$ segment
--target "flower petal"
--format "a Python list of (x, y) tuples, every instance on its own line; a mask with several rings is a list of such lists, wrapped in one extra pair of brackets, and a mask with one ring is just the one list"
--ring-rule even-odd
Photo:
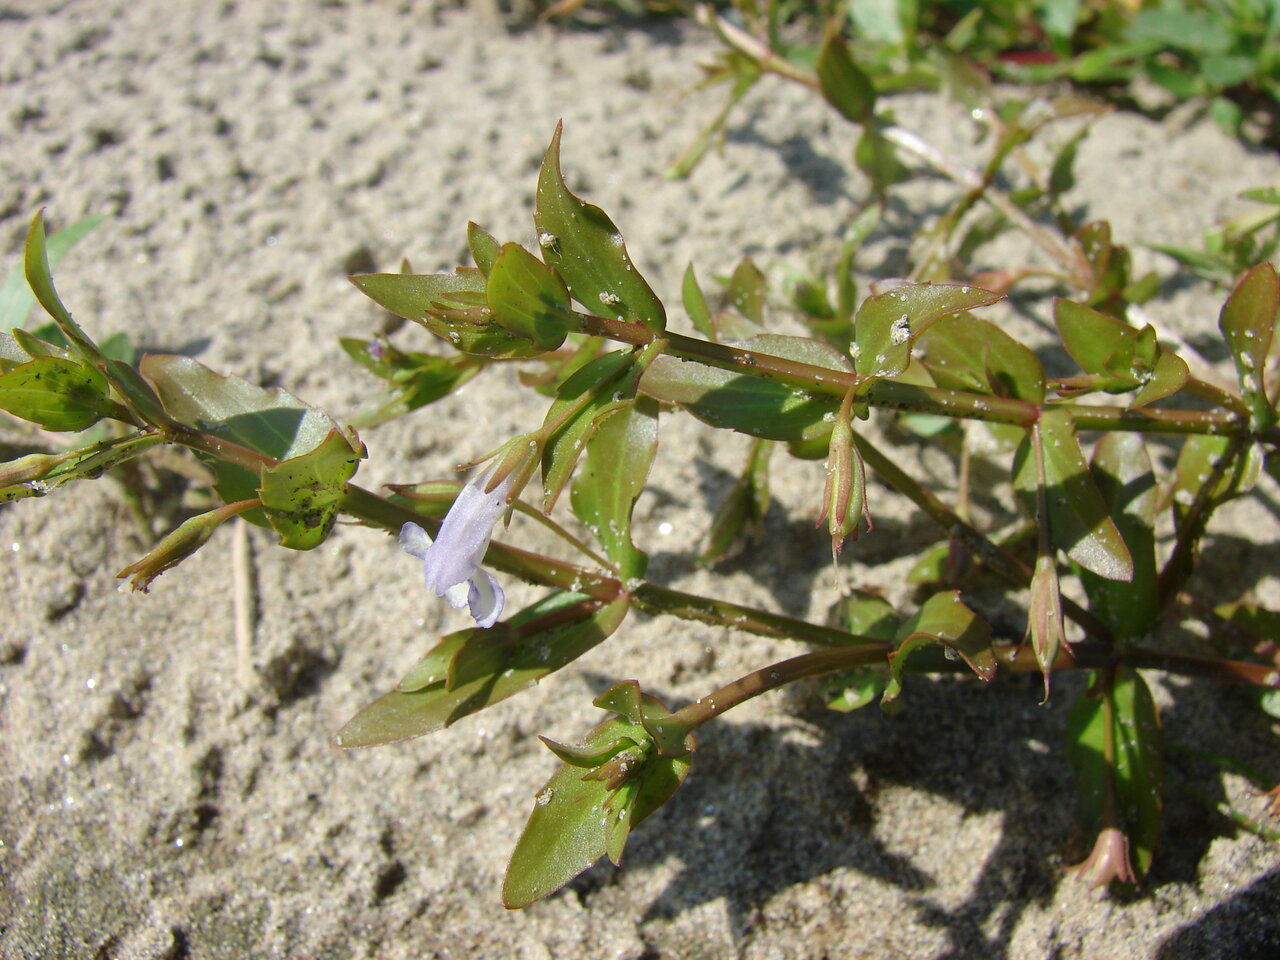
[(470, 581), (464, 581), (448, 587), (445, 591), (437, 594), (442, 596), (456, 609), (460, 609), (469, 604), (469, 595), (471, 591)]
[(505, 600), (504, 592), (494, 577), (487, 570), (479, 569), (471, 579), (468, 599), (471, 613), (479, 628), (489, 628), (495, 623), (501, 614)]
[(409, 555), (419, 559), (424, 559), (428, 550), (432, 544), (432, 540), (422, 527), (412, 522), (406, 522), (402, 527), (399, 533), (399, 545)]
[(444, 520), (432, 550), (424, 557), (424, 569), (428, 585), (440, 594), (453, 585), (464, 582), (473, 576), (488, 547), (494, 525), (505, 510), (510, 482), (504, 482), (488, 494), (482, 490), (488, 479), (486, 474), (460, 491)]

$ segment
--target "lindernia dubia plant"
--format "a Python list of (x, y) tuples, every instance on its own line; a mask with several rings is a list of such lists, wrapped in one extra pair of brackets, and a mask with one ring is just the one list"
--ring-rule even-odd
[[(354, 431), (287, 394), (217, 374), (185, 356), (144, 356), (136, 363), (100, 349), (65, 310), (50, 277), (43, 213), (35, 215), (25, 244), (25, 278), (56, 327), (0, 334), (0, 408), (49, 432), (108, 425), (89, 446), (19, 458), (0, 467), (0, 499), (21, 500), (122, 467), (160, 446), (186, 447), (209, 468), (221, 506), (187, 520), (121, 573), (142, 589), (199, 548), (233, 515), (274, 531), (282, 546), (305, 551), (323, 542), (340, 516), (392, 533), (423, 566), (428, 591), (470, 610), (477, 625), (442, 637), (395, 687), (359, 711), (334, 737), (343, 749), (389, 744), (440, 730), (528, 688), (610, 638), (634, 611), (793, 640), (809, 649), (733, 680), (674, 710), (627, 680), (595, 699), (605, 718), (577, 744), (546, 743), (560, 765), (534, 797), (503, 886), (503, 902), (518, 908), (550, 894), (605, 855), (617, 864), (632, 830), (672, 796), (690, 771), (700, 728), (749, 699), (810, 677), (825, 677), (832, 708), (904, 710), (910, 673), (969, 671), (990, 682), (1005, 673), (1041, 672), (1047, 699), (1055, 671), (1086, 670), (1089, 685), (1071, 704), (1066, 754), (1076, 773), (1085, 825), (1096, 843), (1077, 873), (1095, 887), (1138, 885), (1150, 867), (1160, 831), (1163, 750), (1158, 713), (1139, 667), (1250, 685), (1273, 712), (1280, 680), (1274, 613), (1248, 606), (1209, 608), (1185, 589), (1213, 511), (1278, 465), (1276, 327), (1280, 282), (1270, 262), (1246, 269), (1225, 300), (1217, 324), (1237, 369), (1237, 387), (1209, 382), (1149, 325), (1130, 322), (1141, 285), (1103, 222), (1055, 234), (995, 189), (881, 120), (846, 50), (828, 42), (813, 84), (883, 149), (900, 149), (966, 185), (965, 204), (988, 201), (1053, 257), (1047, 273), (1077, 296), (1055, 301), (1052, 320), (1078, 374), (1048, 377), (1039, 355), (982, 316), (1025, 271), (935, 283), (945, 259), (931, 254), (916, 277), (880, 284), (858, 305), (845, 259), (837, 270), (835, 302), (816, 281), (795, 292), (793, 305), (812, 335), (767, 333), (764, 277), (748, 259), (728, 278), (725, 309), (715, 309), (691, 266), (682, 283), (683, 333), (670, 329), (667, 308), (636, 267), (612, 219), (565, 188), (557, 129), (538, 175), (532, 243), (503, 242), (471, 223), (466, 234), (474, 263), (446, 274), (383, 273), (350, 278), (365, 296), (434, 333), (444, 352), (404, 352), (385, 340), (345, 339), (344, 349), (392, 388), (366, 424), (404, 414), (448, 394), (495, 361), (519, 361), (548, 405), (540, 427), (505, 444), (473, 483), (417, 483), (379, 495), (352, 482), (366, 449)], [(632, 540), (632, 508), (647, 482), (663, 420), (684, 415), (753, 438), (748, 462), (711, 523), (703, 562), (712, 563), (748, 537), (767, 509), (770, 460), (778, 450), (815, 463), (814, 507), (837, 555), (848, 537), (874, 536), (868, 476), (904, 496), (937, 525), (940, 539), (911, 575), (924, 597), (903, 611), (869, 590), (851, 591), (821, 624), (672, 589), (646, 578), (647, 554)], [(912, 475), (864, 426), (871, 416), (892, 417), (958, 458), (960, 482), (952, 502)], [(983, 455), (1007, 471), (1025, 520), (999, 530), (983, 529), (967, 508), (970, 463)], [(509, 510), (540, 516), (572, 559), (535, 554), (489, 538)], [(1026, 636), (996, 636), (971, 588), (999, 581), (1027, 607)], [(1198, 618), (1212, 638), (1195, 654), (1156, 643), (1160, 622)], [(543, 598), (520, 610), (504, 610), (503, 580), (518, 579), (546, 588)], [(1173, 470), (1158, 471), (1146, 444), (1151, 437), (1181, 445)], [(589, 534), (578, 535), (550, 517), (567, 489), (569, 510)], [(967, 437), (979, 429), (987, 434), (982, 454)]]

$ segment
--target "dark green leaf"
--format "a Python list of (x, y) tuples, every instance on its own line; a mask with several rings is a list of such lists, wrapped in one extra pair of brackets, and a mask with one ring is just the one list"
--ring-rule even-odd
[[(0, 329), (5, 330), (24, 326), (35, 299), (25, 277), (23, 265), (16, 265), (6, 276), (0, 287)], [(71, 248), (103, 221), (104, 216), (96, 215), (79, 220), (48, 236), (46, 243), (47, 269), (52, 270)]]
[(897, 649), (889, 657), (890, 675), (881, 702), (882, 709), (889, 713), (898, 713), (902, 706), (898, 700), (902, 687), (902, 677), (908, 659), (914, 651), (929, 645), (940, 644), (954, 655), (958, 655), (982, 679), (988, 681), (994, 677), (997, 665), (991, 645), (991, 627), (961, 601), (959, 591), (945, 591), (932, 595), (914, 616), (901, 625), (896, 631)]
[[(585, 779), (581, 767), (565, 762), (538, 793), (532, 812), (511, 859), (503, 886), (503, 903), (510, 908), (521, 908), (554, 892), (606, 854), (617, 864), (629, 832), (670, 798), (686, 776), (691, 762), (688, 754), (670, 759), (658, 756), (643, 725), (618, 715), (597, 726), (581, 745), (582, 752), (608, 752), (614, 744), (630, 739), (640, 746), (612, 756), (612, 762), (626, 764), (619, 775), (626, 778), (611, 790), (610, 781), (587, 774)], [(645, 694), (645, 711), (666, 712), (663, 704)]]
[(365, 747), (401, 741), (433, 732), (516, 694), (581, 656), (612, 634), (625, 618), (629, 603), (625, 597), (603, 606), (578, 595), (559, 593), (486, 630), (474, 628), (446, 636), (401, 684), (415, 687), (413, 691), (392, 691), (365, 707), (334, 736), (336, 745), (343, 748)]
[[(1179, 523), (1205, 487), (1232, 446), (1230, 438), (1225, 436), (1191, 435), (1184, 442), (1175, 468), (1172, 495), (1175, 513)], [(1250, 445), (1229, 464), (1224, 465), (1224, 472), (1218, 478), (1209, 495), (1209, 505), (1213, 508), (1252, 489), (1259, 476), (1262, 457), (1256, 445)]]
[(820, 88), (825, 98), (847, 119), (858, 124), (864, 124), (872, 117), (876, 96), (875, 88), (868, 76), (854, 61), (845, 42), (835, 31), (829, 31), (821, 48), (816, 66)]
[(339, 505), (346, 491), (346, 483), (355, 473), (360, 459), (367, 455), (362, 443), (355, 449), (346, 436), (334, 428), (318, 446), (303, 454), (262, 470), (260, 495), (268, 522), (280, 536), (280, 545), (292, 549), (305, 550), (314, 548), (326, 539), (333, 526)]
[(768, 464), (775, 446), (772, 442), (754, 438), (744, 470), (717, 509), (707, 534), (707, 546), (698, 559), (701, 564), (711, 564), (736, 552), (745, 537), (758, 538), (762, 530), (763, 519), (770, 504)]
[(573, 484), (571, 499), (574, 512), (595, 534), (608, 558), (616, 564), (622, 581), (626, 584), (644, 575), (648, 557), (631, 542), (631, 517), (636, 500), (643, 490), (657, 445), (658, 431), (658, 404), (646, 396), (606, 419), (587, 443), (586, 459)]
[(581, 200), (567, 190), (560, 168), (560, 147), (561, 129), (558, 125), (545, 157), (539, 176), (534, 217), (544, 258), (563, 277), (571, 295), (590, 312), (630, 322), (641, 323), (658, 332), (666, 327), (665, 308), (631, 262), (621, 235), (612, 221), (601, 209)]
[(35, 215), (28, 232), (24, 249), (24, 268), (27, 281), (37, 300), (53, 319), (63, 335), (86, 363), (100, 369), (130, 407), (146, 422), (156, 424), (164, 422), (164, 414), (159, 401), (149, 386), (132, 366), (105, 355), (75, 322), (57, 294), (51, 274), (43, 221), (43, 210)]
[(110, 400), (106, 378), (97, 370), (86, 364), (56, 357), (40, 356), (0, 374), (0, 409), (52, 431), (77, 431), (85, 429), (105, 416), (109, 416), (119, 408)]
[(486, 231), (473, 222), (468, 222), (467, 229), (468, 245), (477, 269), (487, 277), (493, 264), (500, 252), (500, 245), (496, 239)]
[(1140, 637), (1149, 632), (1159, 615), (1154, 530), (1158, 493), (1150, 459), (1143, 438), (1137, 433), (1114, 432), (1106, 434), (1096, 447), (1091, 467), (1091, 473), (1108, 511), (1122, 535), (1133, 562), (1133, 576), (1129, 582), (1102, 578), (1085, 569), (1081, 571), (1081, 580), (1089, 596), (1091, 609), (1104, 620), (1120, 640)]
[(510, 243), (503, 246), (490, 268), (486, 291), (488, 303), (494, 318), (503, 328), (531, 342), (542, 351), (554, 351), (563, 343), (571, 325), (576, 326), (567, 288), (557, 274), (517, 244)]
[[(168, 415), (179, 423), (232, 442), (275, 460), (286, 460), (304, 455), (320, 446), (337, 426), (327, 414), (306, 404), (281, 389), (267, 391), (240, 378), (223, 376), (187, 357), (171, 355), (148, 355), (141, 360), (140, 369), (154, 387)], [(215, 488), (226, 503), (257, 497), (261, 480), (259, 473), (218, 458), (205, 458), (217, 477)], [(267, 525), (261, 511), (255, 510), (243, 515), (254, 523)]]
[(927, 330), (920, 339), (923, 355), (922, 362), (938, 386), (949, 389), (1011, 397), (1038, 403), (1044, 400), (1045, 388), (1043, 367), (1034, 353), (993, 324), (970, 316), (961, 315), (942, 318)]
[[(1156, 345), (1154, 329), (1149, 326), (1140, 331), (1121, 321), (1071, 301), (1059, 299), (1055, 304), (1055, 319), (1065, 348), (1086, 373), (1098, 378), (1095, 388), (1114, 393), (1130, 391), (1148, 383), (1154, 375), (1156, 364)], [(1175, 372), (1176, 363), (1166, 362), (1166, 377)]]
[[(1094, 674), (1090, 689), (1076, 700), (1068, 716), (1068, 755), (1075, 772), (1077, 787), (1087, 822), (1094, 833), (1104, 826), (1109, 793), (1115, 819), (1128, 838), (1132, 864), (1139, 878), (1147, 873), (1160, 830), (1163, 777), (1163, 747), (1158, 714), (1147, 686), (1138, 673), (1124, 666), (1117, 668), (1110, 691), (1105, 686), (1105, 675)], [(1113, 744), (1113, 763), (1107, 764), (1107, 740)]]
[(370, 352), (371, 342), (363, 339), (344, 337), (339, 339), (341, 347), (353, 360), (388, 383), (388, 390), (351, 417), (350, 422), (357, 427), (377, 425), (434, 402), (455, 391), (472, 378), (483, 367), (484, 361), (465, 354), (442, 356), (417, 352), (405, 353), (389, 345), (383, 345), (376, 357)]
[(1145, 382), (1132, 398), (1131, 406), (1135, 408), (1141, 407), (1172, 395), (1182, 389), (1190, 377), (1190, 373), (1186, 363), (1176, 354), (1166, 347), (1161, 347), (1153, 369), (1147, 374)]
[(542, 449), (543, 509), (549, 513), (572, 474), (590, 437), (610, 416), (631, 403), (635, 395), (635, 380), (632, 374), (635, 356), (632, 351), (622, 350), (605, 354), (590, 361), (561, 384), (545, 418), (545, 425), (558, 424)]
[(991, 304), (1001, 299), (1000, 295), (976, 287), (946, 284), (912, 284), (868, 298), (859, 309), (855, 323), (855, 370), (863, 377), (895, 377), (907, 369), (913, 342), (939, 319), (948, 315)]
[[(893, 640), (897, 635), (902, 619), (885, 599), (879, 595), (865, 590), (856, 589), (834, 605), (828, 618), (829, 623), (847, 631), (856, 637), (880, 640)], [(851, 639), (851, 643), (862, 641)]]
[[(1129, 581), (1133, 576), (1133, 562), (1122, 538), (1090, 474), (1082, 453), (1070, 413), (1063, 409), (1047, 409), (1040, 416), (1040, 433), (1045, 475), (1045, 496), (1050, 542), (1083, 567), (1106, 579)], [(1013, 475), (1015, 486), (1029, 515), (1037, 518), (1038, 480), (1032, 430), (1028, 432), (1015, 454)]]
[(714, 339), (711, 313), (694, 271), (692, 263), (687, 266), (683, 279), (682, 288), (682, 296), (684, 308), (695, 328), (705, 338)]
[(855, 147), (854, 157), (857, 167), (870, 179), (877, 196), (881, 198), (887, 188), (911, 179), (911, 171), (898, 158), (894, 145), (873, 126), (867, 125), (864, 129)]
[(766, 284), (764, 276), (749, 257), (744, 257), (739, 263), (731, 276), (726, 290), (730, 303), (741, 313), (756, 324), (763, 326), (766, 291)]
[(348, 278), (357, 289), (394, 314), (416, 321), (463, 353), (496, 358), (527, 357), (542, 352), (536, 345), (502, 328), (490, 314), (485, 295), (487, 280), (479, 269), (459, 268), (452, 274), (421, 275), (407, 274), (366, 274)]
[[(786, 386), (759, 378), (661, 356), (649, 367), (641, 381), (641, 390), (657, 399), (680, 404), (704, 422), (766, 439), (794, 442), (828, 437), (832, 425), (823, 417), (838, 410), (839, 402), (833, 398), (813, 396)], [(763, 335), (745, 342), (744, 346), (757, 352), (799, 361), (848, 373), (848, 359), (829, 346), (804, 338)], [(819, 455), (826, 454), (825, 445)]]
[(1255, 418), (1263, 428), (1273, 425), (1277, 417), (1267, 401), (1264, 368), (1274, 334), (1280, 302), (1280, 277), (1270, 262), (1255, 267), (1244, 274), (1222, 308), (1219, 327), (1233, 355), (1244, 400), (1255, 410)]

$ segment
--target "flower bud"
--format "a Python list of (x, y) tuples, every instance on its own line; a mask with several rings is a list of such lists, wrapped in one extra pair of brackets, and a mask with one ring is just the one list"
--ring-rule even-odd
[(1045, 693), (1042, 703), (1047, 702), (1049, 694), (1050, 674), (1059, 652), (1065, 641), (1059, 580), (1055, 562), (1051, 553), (1041, 553), (1037, 559), (1031, 585), (1028, 628), (1036, 658), (1044, 677)]
[(130, 576), (132, 589), (148, 592), (151, 582), (163, 572), (185, 560), (206, 543), (216, 528), (228, 519), (255, 507), (261, 506), (261, 501), (255, 498), (230, 504), (186, 520), (167, 535), (145, 556), (122, 570), (116, 575), (118, 580)]
[(859, 523), (865, 518), (868, 532), (872, 525), (866, 501), (866, 487), (865, 466), (856, 445), (851, 423), (852, 395), (852, 391), (846, 396), (834, 423), (829, 443), (822, 511), (816, 523), (820, 526), (826, 521), (831, 536), (833, 562), (842, 551), (845, 538), (851, 536), (856, 540), (859, 535)]
[(1137, 879), (1130, 857), (1128, 839), (1123, 830), (1116, 826), (1106, 826), (1100, 831), (1091, 854), (1084, 862), (1072, 868), (1077, 878), (1086, 882), (1093, 888), (1100, 889), (1109, 886), (1113, 881), (1125, 884), (1135, 884)]
[[(11, 499), (17, 499), (21, 496), (40, 495), (45, 492), (40, 481), (68, 458), (64, 455), (31, 454), (0, 464), (0, 502)], [(25, 486), (25, 491), (15, 491), (16, 496), (3, 493), (7, 488)]]

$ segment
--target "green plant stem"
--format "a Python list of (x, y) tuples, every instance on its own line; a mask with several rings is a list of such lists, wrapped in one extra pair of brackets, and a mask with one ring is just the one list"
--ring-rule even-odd
[[(800, 640), (829, 648), (753, 673), (715, 694), (731, 691), (738, 702), (801, 677), (882, 661), (892, 647), (887, 642), (859, 643), (859, 638), (847, 632), (721, 600), (681, 592), (645, 582), (631, 591), (633, 602), (646, 611), (736, 628), (767, 636)], [(1105, 625), (1064, 597), (1063, 612), (1104, 642), (1090, 641), (1072, 644), (1061, 652), (1054, 670), (1102, 666), (1122, 660), (1132, 666), (1154, 668), (1186, 675), (1207, 676), (1269, 688), (1280, 688), (1280, 672), (1267, 665), (1199, 657), (1130, 646), (1120, 653), (1111, 645)], [(862, 437), (856, 439), (867, 463), (996, 571), (1022, 585), (1030, 580), (1030, 570), (964, 521)], [(626, 593), (618, 578), (494, 541), (484, 561), (498, 570), (531, 582), (580, 593), (607, 603)], [(130, 443), (149, 446), (165, 442), (177, 443), (255, 470), (276, 464), (277, 460), (197, 430), (186, 427), (128, 437)], [(411, 520), (438, 534), (440, 522), (349, 483), (341, 506), (344, 512), (366, 523), (394, 532)], [(1022, 644), (993, 647), (1000, 664), (1016, 672), (1039, 669), (1029, 648)], [(731, 704), (725, 698), (705, 718)], [(962, 665), (947, 666), (943, 670), (962, 670)]]
[[(1080, 252), (1071, 243), (1032, 220), (1010, 197), (987, 182), (980, 173), (954, 161), (938, 148), (910, 130), (876, 121), (877, 131), (884, 138), (968, 190), (979, 194), (1025, 234), (1065, 271), (1075, 286), (1086, 290), (1092, 283), (1092, 272)], [(797, 66), (779, 56), (764, 43), (716, 14), (709, 6), (704, 4), (697, 8), (696, 17), (699, 23), (711, 29), (727, 45), (751, 59), (763, 70), (820, 91), (821, 86), (815, 73)]]
[[(748, 673), (674, 713), (672, 720), (689, 730), (693, 730), (748, 700), (801, 679), (864, 666), (883, 665), (892, 645), (885, 643), (863, 643), (855, 645), (830, 648), (797, 656)], [(1123, 662), (1133, 667), (1146, 667), (1184, 674), (1206, 676), (1271, 688), (1280, 687), (1280, 675), (1263, 665), (1199, 658), (1134, 647), (1119, 655), (1110, 644), (1082, 643), (1060, 651), (1052, 670), (1093, 669), (1112, 675), (1117, 664)], [(1002, 668), (1018, 673), (1039, 672), (1041, 668), (1028, 643), (992, 646), (997, 660)], [(943, 664), (930, 663), (926, 672), (962, 673), (970, 670), (965, 664), (947, 661)], [(907, 673), (923, 672), (908, 663)]]
[[(731, 627), (762, 635), (798, 640), (824, 647), (846, 647), (856, 640), (855, 636), (845, 631), (725, 601), (682, 592), (646, 582), (632, 591), (632, 601), (647, 612), (669, 614), (680, 618)], [(890, 647), (884, 644), (886, 654)]]
[[(801, 389), (813, 394), (842, 399), (848, 390), (865, 382), (854, 373), (791, 360), (739, 347), (668, 332), (660, 334), (667, 341), (666, 354)], [(859, 393), (859, 401), (881, 408), (1017, 425), (1025, 428), (1037, 421), (1043, 406), (1033, 402), (909, 384), (891, 380), (876, 380)], [(1118, 407), (1070, 403), (1052, 405), (1070, 411), (1079, 429), (1136, 431), (1146, 433), (1240, 435), (1250, 429), (1247, 420), (1230, 412)], [(632, 344), (649, 344), (658, 336), (645, 326), (587, 314), (577, 314), (582, 332)], [(1259, 438), (1273, 444), (1280, 443), (1280, 428), (1273, 427), (1258, 433)]]
[(671, 720), (688, 730), (692, 730), (750, 699), (806, 677), (821, 675), (839, 670), (882, 663), (886, 656), (888, 644), (877, 643), (854, 646), (832, 648), (801, 655), (752, 672), (720, 688), (711, 694), (675, 712)]

